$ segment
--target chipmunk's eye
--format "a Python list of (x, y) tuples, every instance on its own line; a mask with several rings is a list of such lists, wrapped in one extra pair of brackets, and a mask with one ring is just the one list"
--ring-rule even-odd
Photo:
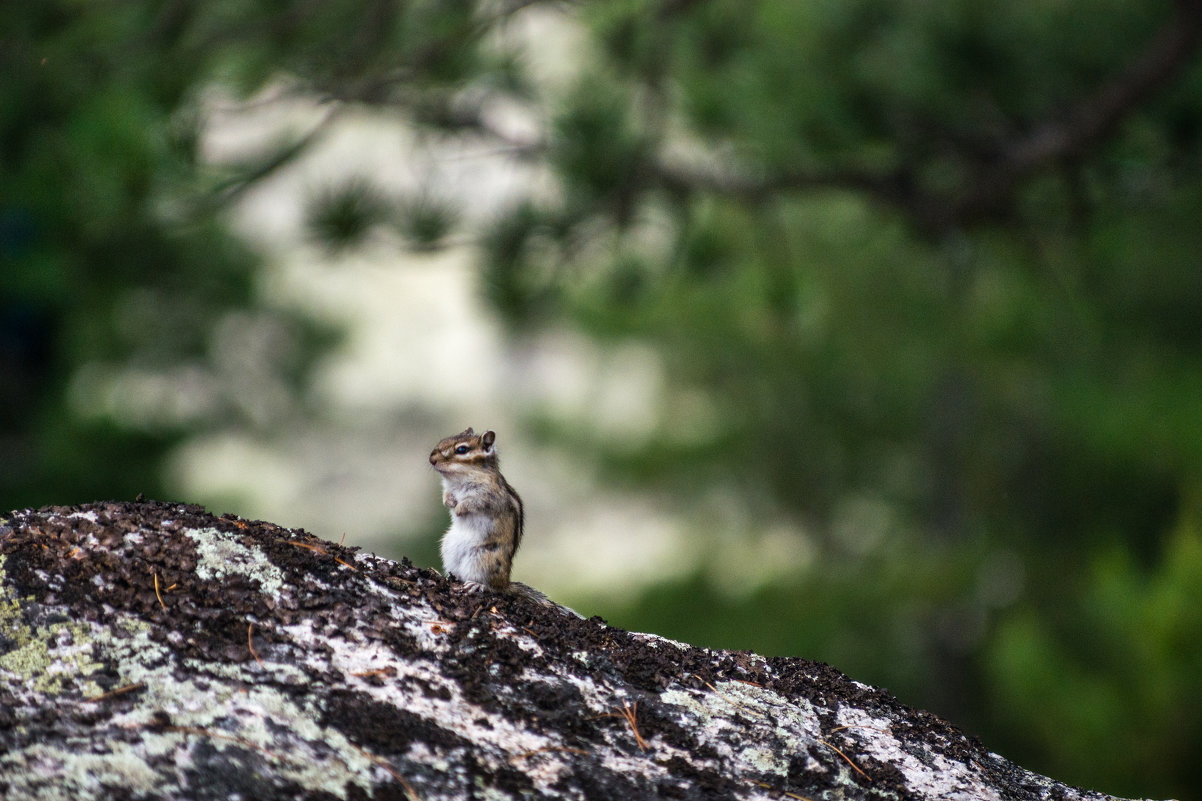
[(460, 455), (467, 454), (471, 447), (465, 444), (461, 444), (455, 448), (455, 453)]

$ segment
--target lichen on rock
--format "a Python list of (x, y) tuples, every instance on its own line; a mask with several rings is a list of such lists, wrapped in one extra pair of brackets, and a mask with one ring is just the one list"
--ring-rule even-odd
[(615, 628), (519, 598), (467, 591), (429, 570), (383, 559), (267, 523), (212, 515), (195, 506), (138, 501), (12, 512), (0, 525), (0, 796), (9, 799), (355, 798), (772, 799), (1106, 799), (1022, 770), (943, 721), (817, 662), (704, 649)]

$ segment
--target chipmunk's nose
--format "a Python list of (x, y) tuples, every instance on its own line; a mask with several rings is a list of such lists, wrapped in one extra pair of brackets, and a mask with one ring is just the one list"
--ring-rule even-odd
[(429, 460), (432, 465), (436, 463), (438, 454), (439, 453), (437, 449), (434, 449), (430, 455)]

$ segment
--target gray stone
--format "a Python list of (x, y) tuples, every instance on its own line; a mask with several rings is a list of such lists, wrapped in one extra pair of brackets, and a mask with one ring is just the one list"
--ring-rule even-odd
[(0, 520), (0, 796), (6, 799), (520, 799), (973, 799), (1108, 799), (1028, 772), (984, 748), (952, 726), (818, 662), (697, 648), (651, 635), (631, 633), (519, 598), (466, 591), (428, 570), (362, 553), (267, 523), (213, 516), (196, 506), (137, 501), (15, 512)]

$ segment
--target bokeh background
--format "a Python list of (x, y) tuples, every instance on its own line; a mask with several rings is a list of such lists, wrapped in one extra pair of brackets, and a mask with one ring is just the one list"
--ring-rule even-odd
[(506, 472), (531, 509), (517, 575), (588, 614), (698, 644), (817, 658), (945, 717), (1027, 767), (1085, 787), (1136, 797), (1202, 796), (1202, 4), (1194, 0), (1027, 0), (987, 5), (969, 0), (610, 0), (603, 2), (420, 0), (35, 2), (0, 4), (0, 509), (146, 496), (203, 503), (434, 566), (445, 514), (425, 458), (436, 439), (468, 426), (496, 428)]

